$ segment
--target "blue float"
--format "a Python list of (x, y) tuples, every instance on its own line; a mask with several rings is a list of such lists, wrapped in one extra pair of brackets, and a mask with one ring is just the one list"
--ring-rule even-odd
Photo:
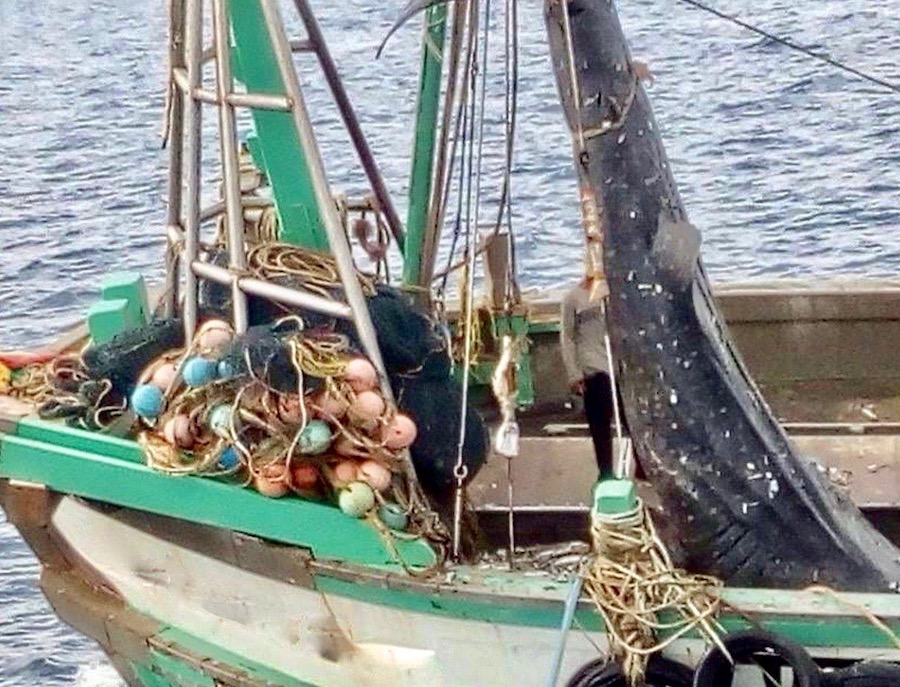
[(232, 447), (228, 447), (223, 450), (218, 459), (217, 465), (220, 469), (229, 471), (237, 468), (241, 463), (240, 458), (236, 450)]
[(219, 379), (226, 380), (237, 376), (237, 370), (230, 360), (224, 359), (219, 361), (217, 367), (217, 374)]
[(403, 532), (408, 528), (408, 517), (404, 508), (400, 505), (396, 503), (384, 503), (378, 509), (378, 516), (385, 525), (392, 530)]
[(217, 362), (200, 357), (195, 357), (186, 361), (182, 370), (182, 377), (186, 384), (193, 387), (203, 386), (209, 383), (215, 379), (217, 374)]
[(131, 407), (138, 416), (148, 420), (157, 418), (162, 412), (165, 404), (163, 393), (157, 386), (150, 384), (141, 384), (136, 387), (132, 393), (131, 398)]

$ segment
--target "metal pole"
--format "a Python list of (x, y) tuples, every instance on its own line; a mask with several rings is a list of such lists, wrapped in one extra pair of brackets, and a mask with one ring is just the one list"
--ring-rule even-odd
[[(419, 275), (419, 286), (428, 289), (429, 294), (436, 261), (438, 244), (444, 216), (443, 198), (447, 169), (448, 148), (451, 132), (453, 109), (459, 77), (459, 59), (468, 8), (468, 2), (456, 2), (454, 9), (453, 22), (449, 50), (450, 60), (448, 66), (447, 84), (442, 115), (440, 138), (438, 145), (429, 208), (428, 224), (422, 245), (421, 264)], [(465, 81), (468, 77), (468, 72), (463, 78), (463, 98), (469, 90), (465, 86)]]
[(307, 30), (309, 41), (313, 46), (326, 80), (338, 106), (339, 111), (357, 152), (374, 194), (400, 252), (404, 253), (404, 233), (401, 220), (395, 208), (380, 171), (361, 128), (350, 100), (347, 94), (314, 13), (306, 0), (294, 0), (296, 7)]
[(243, 292), (271, 299), (284, 304), (316, 311), (331, 316), (349, 320), (353, 320), (353, 313), (348, 305), (300, 289), (273, 284), (263, 280), (251, 277), (243, 277), (225, 268), (198, 260), (192, 266), (193, 271), (202, 278), (227, 286), (237, 285)]
[[(317, 206), (324, 225), (330, 248), (336, 263), (361, 344), (379, 373), (380, 388), (384, 397), (393, 403), (394, 397), (381, 355), (374, 327), (370, 318), (366, 301), (357, 277), (348, 241), (329, 188), (321, 157), (305, 105), (298, 77), (293, 64), (291, 50), (275, 0), (260, 0), (271, 43), (285, 89), (294, 106), (292, 112), (296, 130), (307, 161), (310, 178), (313, 185)], [(412, 489), (418, 489), (415, 468), (408, 451), (402, 454), (402, 460)], [(424, 499), (424, 494), (418, 493), (416, 499)]]
[(569, 631), (573, 622), (584, 581), (583, 574), (580, 574), (571, 582), (564, 606), (564, 610), (561, 622), (559, 639), (551, 666), (551, 670), (546, 682), (546, 687), (556, 687), (558, 682), (564, 656)]
[(618, 479), (626, 479), (631, 477), (631, 465), (630, 456), (627, 452), (627, 448), (623, 444), (623, 434), (620, 413), (617, 375), (615, 370), (608, 325), (607, 296), (601, 298), (601, 313), (605, 323), (604, 340), (604, 345), (609, 371), (613, 410), (613, 414), (615, 423), (616, 435), (619, 442), (619, 453), (614, 466), (614, 476)]
[(429, 206), (434, 173), (435, 147), (441, 90), (444, 47), (446, 40), (446, 21), (447, 9), (445, 5), (437, 5), (426, 10), (424, 22), (422, 56), (420, 72), (412, 166), (410, 177), (409, 203), (403, 277), (404, 285), (419, 285), (422, 262), (423, 244), (428, 227)]
[[(169, 154), (166, 223), (167, 227), (182, 227), (182, 186), (184, 131), (184, 98), (181, 89), (176, 86), (170, 72), (168, 124), (168, 138)], [(171, 5), (169, 47), (169, 68), (173, 72), (184, 65), (184, 5), (182, 0), (172, 0)], [(174, 318), (178, 301), (179, 273), (179, 251), (171, 239), (167, 242), (166, 263), (166, 279), (164, 309), (166, 318)]]
[[(213, 0), (213, 20), (217, 85), (221, 162), (226, 211), (225, 209), (230, 268), (239, 274), (246, 270), (246, 259), (244, 243), (244, 225), (239, 174), (239, 160), (235, 114), (233, 107), (228, 101), (233, 89), (233, 83), (231, 70), (230, 27), (227, 0)], [(239, 334), (246, 332), (248, 327), (247, 298), (236, 279), (232, 285), (233, 317), (235, 330)]]
[(202, 104), (192, 96), (194, 90), (200, 87), (202, 79), (202, 50), (203, 32), (202, 15), (203, 9), (202, 0), (187, 0), (186, 7), (185, 35), (186, 65), (191, 92), (185, 100), (184, 116), (186, 131), (184, 152), (185, 164), (184, 172), (186, 195), (184, 207), (185, 213), (185, 241), (183, 257), (183, 264), (187, 266), (185, 272), (184, 324), (187, 341), (192, 338), (197, 325), (198, 285), (196, 275), (190, 267), (198, 258), (201, 167), (202, 148), (201, 143)]
[(290, 47), (275, 0), (259, 0), (261, 6), (282, 80), (288, 95), (294, 105), (292, 113), (298, 136), (307, 160), (318, 209), (322, 218), (331, 251), (335, 259), (348, 302), (353, 311), (360, 340), (367, 354), (373, 361), (385, 384), (387, 380), (374, 328), (370, 319), (365, 298), (357, 278), (348, 240), (343, 228), (329, 185), (296, 72), (292, 60)]

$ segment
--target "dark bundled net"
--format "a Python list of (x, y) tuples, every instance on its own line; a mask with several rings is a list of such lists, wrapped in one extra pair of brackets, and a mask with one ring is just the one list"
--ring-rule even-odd
[[(253, 377), (272, 389), (284, 393), (296, 393), (301, 382), (285, 337), (293, 337), (304, 334), (299, 328), (299, 321), (289, 320), (279, 324), (253, 326), (243, 335), (236, 338), (222, 354), (219, 360), (230, 368), (235, 377)], [(323, 378), (311, 373), (306, 373), (302, 379), (304, 392), (317, 391), (323, 384)], [(307, 333), (309, 337), (316, 338), (317, 331)]]
[[(391, 374), (406, 374), (420, 371), (431, 353), (439, 354), (432, 358), (430, 368), (432, 374), (440, 375), (445, 372), (449, 375), (450, 361), (446, 354), (444, 341), (438, 334), (432, 320), (420, 309), (411, 303), (408, 297), (400, 291), (386, 287), (379, 287), (375, 295), (367, 300), (368, 306), (387, 371)], [(446, 366), (441, 370), (440, 360), (446, 360)]]
[[(412, 417), (418, 428), (417, 437), (410, 450), (420, 483), (430, 493), (443, 498), (452, 492), (456, 484), (454, 469), (456, 463), (460, 431), (462, 399), (462, 388), (460, 383), (448, 376), (443, 379), (430, 378), (424, 374), (407, 377), (395, 377), (392, 381), (399, 408)], [(465, 432), (462, 456), (470, 481), (486, 462), (488, 444), (488, 431), (480, 413), (470, 405), (467, 409)]]
[(118, 334), (110, 341), (104, 344), (89, 347), (82, 356), (86, 373), (93, 380), (109, 380), (113, 390), (122, 395), (128, 395), (134, 387), (144, 368), (167, 351), (184, 346), (184, 325), (182, 320), (159, 318), (153, 320), (147, 325)]

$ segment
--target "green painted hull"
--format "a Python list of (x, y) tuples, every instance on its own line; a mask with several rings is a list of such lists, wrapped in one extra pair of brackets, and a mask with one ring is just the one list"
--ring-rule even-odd
[[(558, 639), (568, 583), (551, 578), (461, 565), (424, 578), (409, 575), (366, 522), (348, 519), (331, 506), (295, 499), (267, 500), (235, 484), (196, 477), (168, 477), (143, 468), (133, 443), (32, 420), (12, 424), (0, 438), (0, 503), (45, 565), (41, 586), (61, 617), (102, 645), (131, 685), (346, 685), (357, 679), (321, 658), (330, 652), (348, 652), (381, 666), (372, 647), (389, 647), (424, 676), (408, 684), (465, 685), (472, 680), (458, 676), (490, 660), (515, 667), (515, 655), (532, 651), (539, 671), (549, 664), (548, 653)], [(728, 588), (722, 622), (727, 630), (759, 625), (801, 642), (816, 656), (847, 660), (874, 657), (899, 660), (900, 652), (887, 632), (866, 615), (874, 612), (894, 633), (900, 633), (900, 596)], [(307, 646), (268, 632), (279, 624), (301, 622), (302, 632), (312, 632), (306, 621), (323, 613), (334, 614), (334, 625)], [(576, 611), (576, 626), (603, 645), (603, 624), (590, 603), (582, 599)], [(703, 654), (703, 642), (694, 634), (674, 643), (675, 657), (692, 664)], [(574, 632), (568, 673), (594, 656), (597, 650)], [(407, 542), (402, 554), (422, 567), (434, 560), (424, 543)], [(301, 652), (344, 635), (350, 649), (339, 644), (310, 652), (308, 672)], [(222, 605), (220, 586), (226, 599), (238, 592), (241, 612)], [(168, 569), (170, 560), (183, 567)]]

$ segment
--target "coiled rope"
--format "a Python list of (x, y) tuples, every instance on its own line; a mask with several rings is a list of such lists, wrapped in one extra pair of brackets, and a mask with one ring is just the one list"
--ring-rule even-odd
[[(595, 555), (585, 574), (584, 587), (603, 618), (610, 638), (611, 652), (622, 664), (623, 671), (632, 686), (641, 684), (650, 655), (658, 652), (685, 634), (696, 629), (717, 646), (721, 646), (721, 628), (716, 620), (721, 604), (722, 582), (715, 577), (689, 574), (675, 568), (643, 504), (639, 501), (635, 509), (620, 515), (593, 514), (592, 533)], [(662, 621), (659, 616), (668, 613), (675, 615), (674, 619)]]
[[(327, 298), (333, 298), (333, 292), (342, 283), (335, 260), (331, 255), (303, 249), (292, 245), (280, 243), (264, 243), (254, 247), (248, 252), (247, 261), (249, 270), (261, 278), (271, 280), (280, 277), (290, 277), (295, 279), (307, 290)], [(356, 273), (364, 294), (371, 297), (376, 293), (374, 280), (358, 272)]]

